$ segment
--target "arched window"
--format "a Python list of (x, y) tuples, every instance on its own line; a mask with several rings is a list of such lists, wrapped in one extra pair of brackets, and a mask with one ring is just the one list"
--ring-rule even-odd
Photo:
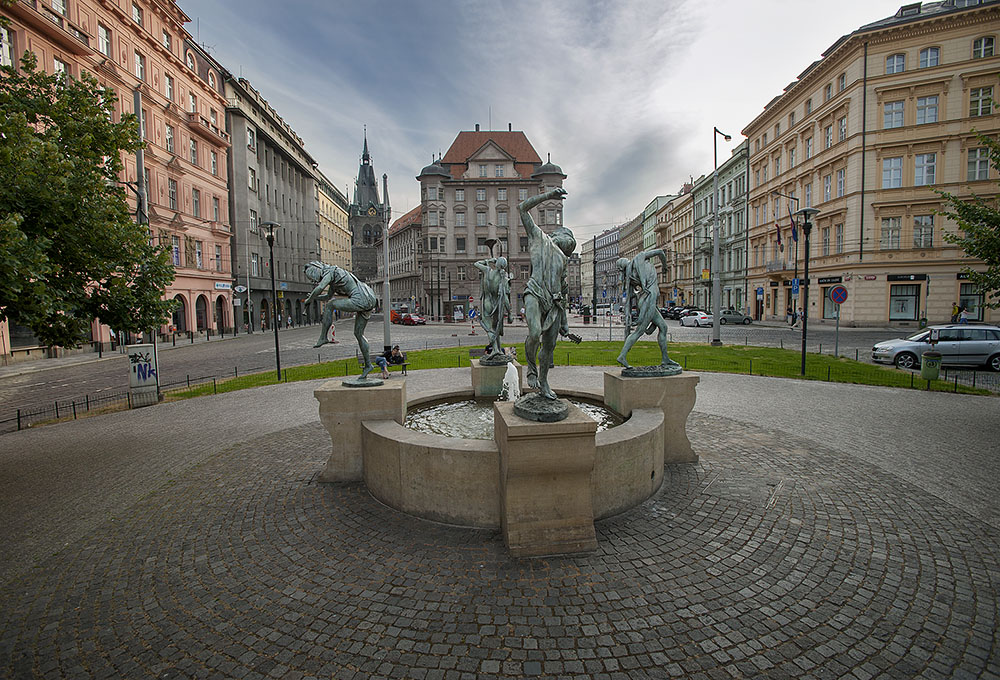
[(210, 87), (215, 88), (216, 86), (216, 79), (214, 73), (215, 72), (209, 72), (208, 76), (208, 80)]
[(938, 47), (927, 47), (929, 48), (922, 49), (919, 54), (919, 68), (926, 68), (939, 65), (939, 59), (940, 51)]
[(889, 56), (886, 60), (886, 74), (900, 73), (905, 70), (905, 55), (900, 53)]
[(193, 55), (190, 51), (188, 51), (185, 58), (186, 64), (190, 69), (194, 70), (195, 66)]

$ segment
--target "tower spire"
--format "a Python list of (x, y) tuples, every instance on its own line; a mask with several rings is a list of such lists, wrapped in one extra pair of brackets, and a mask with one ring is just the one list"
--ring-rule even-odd
[(364, 127), (364, 142), (362, 160), (363, 163), (368, 163), (370, 160), (370, 158), (367, 141), (367, 135), (366, 124)]

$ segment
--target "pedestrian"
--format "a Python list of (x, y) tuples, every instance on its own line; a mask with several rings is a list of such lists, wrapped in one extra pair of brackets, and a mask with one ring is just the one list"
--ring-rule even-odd
[(950, 323), (954, 324), (958, 322), (958, 319), (961, 309), (957, 303), (953, 302), (951, 313)]
[(969, 313), (967, 307), (962, 306), (959, 313), (959, 324), (968, 324), (969, 320)]
[(796, 312), (793, 315), (794, 322), (792, 328), (796, 330), (801, 329), (802, 325), (802, 318), (803, 312), (802, 308), (798, 308)]
[(794, 324), (794, 319), (792, 305), (788, 305), (786, 309), (786, 321), (790, 326)]

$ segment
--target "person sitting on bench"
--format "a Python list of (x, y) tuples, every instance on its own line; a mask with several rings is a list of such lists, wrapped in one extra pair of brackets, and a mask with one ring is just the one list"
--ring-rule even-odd
[(385, 379), (389, 378), (388, 368), (388, 364), (400, 365), (404, 363), (405, 359), (401, 353), (398, 345), (395, 345), (392, 349), (375, 358), (375, 363), (382, 369), (382, 378)]

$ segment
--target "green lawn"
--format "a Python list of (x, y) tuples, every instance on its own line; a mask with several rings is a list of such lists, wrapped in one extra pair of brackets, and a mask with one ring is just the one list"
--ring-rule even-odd
[[(801, 355), (799, 351), (783, 349), (733, 345), (718, 347), (695, 343), (670, 343), (670, 357), (690, 371), (737, 373), (777, 377), (800, 378)], [(807, 371), (803, 379), (920, 389), (927, 389), (929, 385), (917, 375), (895, 369), (823, 354), (807, 354)], [(555, 365), (578, 365), (613, 366), (621, 345), (619, 341), (597, 341), (578, 344), (558, 342), (555, 352)], [(168, 392), (167, 399), (174, 400), (277, 383), (276, 371), (222, 379)], [(407, 355), (410, 370), (470, 366), (469, 346), (409, 351)], [(361, 374), (356, 358), (350, 358), (284, 369), (283, 378), (285, 382), (347, 376)], [(629, 353), (629, 362), (635, 366), (659, 364), (659, 349), (655, 342), (639, 342)], [(933, 380), (928, 388), (935, 391), (956, 391), (953, 383)], [(958, 385), (959, 393), (989, 395), (989, 391)], [(523, 363), (523, 345), (507, 345), (516, 347)]]

